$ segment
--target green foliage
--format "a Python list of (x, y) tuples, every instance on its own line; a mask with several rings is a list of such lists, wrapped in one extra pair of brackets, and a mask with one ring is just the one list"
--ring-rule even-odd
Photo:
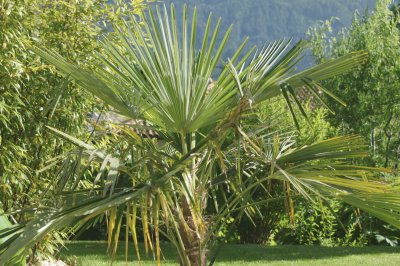
[(358, 247), (368, 245), (374, 245), (397, 246), (400, 235), (399, 231), (391, 226), (381, 222), (367, 213), (361, 211), (350, 206), (332, 199), (321, 201), (313, 202), (297, 201), (295, 208), (295, 217), (294, 222), (287, 216), (283, 218), (275, 229), (273, 236), (273, 241), (283, 244), (297, 244), (329, 246), (349, 246)]
[(304, 118), (299, 110), (295, 111), (298, 118), (299, 126), (298, 130), (293, 124), (293, 119), (284, 100), (285, 99), (275, 99), (277, 100), (267, 102), (261, 106), (259, 113), (261, 120), (269, 120), (271, 124), (271, 128), (280, 132), (291, 132), (295, 137), (296, 143), (300, 146), (308, 143), (312, 143), (332, 137), (337, 136), (337, 131), (327, 120), (328, 111), (320, 105), (316, 104), (316, 99), (310, 94), (300, 95), (303, 99), (303, 107), (308, 116)]
[[(93, 24), (92, 16), (94, 11), (101, 7), (94, 2), (88, 1), (84, 4), (71, 5), (63, 1), (55, 1), (46, 4), (45, 1), (11, 1), (5, 0), (1, 4), (2, 8), (0, 41), (2, 45), (1, 58), (1, 84), (3, 115), (1, 121), (4, 126), (1, 131), (1, 167), (0, 171), (2, 191), (1, 196), (4, 211), (20, 207), (39, 191), (43, 191), (43, 187), (48, 185), (44, 182), (37, 182), (37, 176), (35, 171), (44, 166), (44, 162), (63, 151), (63, 143), (50, 137), (42, 128), (44, 124), (56, 125), (76, 134), (84, 134), (83, 125), (85, 117), (74, 113), (74, 109), (85, 113), (92, 109), (92, 101), (72, 86), (61, 86), (63, 78), (55, 74), (52, 67), (43, 63), (27, 49), (25, 43), (33, 38), (37, 42), (58, 50), (66, 56), (79, 62), (87, 61), (98, 45), (93, 42), (98, 30), (86, 26), (87, 23)], [(59, 96), (57, 110), (48, 101), (53, 95)], [(74, 45), (83, 46), (87, 49), (77, 53), (71, 54)], [(17, 194), (21, 198), (14, 198)]]
[(356, 14), (352, 26), (348, 29), (343, 29), (336, 34), (331, 31), (332, 21), (322, 22), (309, 31), (313, 54), (317, 62), (322, 62), (330, 58), (335, 58), (352, 51), (365, 50), (369, 55), (368, 62), (353, 73), (332, 79), (323, 83), (337, 95), (346, 101), (349, 106), (343, 107), (331, 101), (337, 115), (330, 117), (331, 124), (340, 128), (341, 132), (362, 134), (365, 138), (369, 140), (373, 162), (379, 165), (390, 166), (397, 169), (400, 155), (400, 133), (398, 129), (400, 122), (400, 89), (398, 81), (398, 76), (400, 72), (400, 52), (398, 48), (400, 41), (400, 32), (398, 26), (398, 17), (387, 7), (392, 1), (379, 0), (373, 14), (366, 14), (362, 15)]
[[(296, 114), (299, 124), (299, 130), (293, 125), (293, 119), (288, 110), (288, 107), (284, 99), (275, 99), (268, 101), (261, 105), (258, 114), (261, 120), (269, 127), (271, 132), (277, 132), (291, 135), (297, 146), (301, 147), (303, 145), (314, 143), (337, 135), (337, 130), (326, 121), (327, 110), (318, 105), (312, 95), (300, 90), (300, 95), (304, 104), (304, 108), (309, 117), (302, 117), (300, 111), (296, 109)], [(264, 214), (263, 217), (254, 217), (250, 219), (243, 217), (236, 227), (236, 231), (239, 236), (240, 243), (257, 243), (255, 244), (267, 243), (272, 238), (283, 219), (288, 226), (291, 223), (286, 214), (291, 211), (285, 205), (283, 200), (278, 202), (272, 203), (260, 207), (260, 211)], [(277, 184), (268, 187), (268, 193), (272, 193), (277, 197), (281, 197), (285, 195), (283, 186)], [(296, 213), (300, 210), (296, 200), (295, 207), (296, 212), (295, 217), (295, 222), (300, 224), (302, 218)], [(259, 193), (252, 196), (257, 197), (261, 200), (265, 197), (264, 193)], [(289, 231), (297, 236), (297, 232)], [(293, 241), (290, 243), (301, 243), (298, 241)]]
[(281, 221), (274, 236), (277, 242), (283, 244), (291, 244), (318, 245), (331, 247), (334, 246), (363, 246), (369, 243), (372, 236), (366, 223), (363, 222), (363, 216), (353, 208), (332, 199), (326, 202), (318, 201), (314, 203), (299, 201), (295, 208), (295, 218), (293, 223), (287, 218)]
[[(115, 6), (107, 5), (105, 0), (64, 1), (30, 0), (15, 1), (11, 0), (0, 0), (0, 188), (1, 209), (6, 212), (40, 204), (44, 194), (54, 182), (54, 172), (37, 172), (48, 164), (48, 160), (63, 153), (71, 147), (68, 143), (55, 137), (44, 129), (44, 125), (51, 125), (71, 134), (87, 139), (89, 134), (86, 124), (86, 114), (95, 112), (102, 105), (92, 97), (55, 72), (55, 68), (47, 64), (27, 49), (27, 43), (32, 42), (56, 51), (77, 64), (88, 66), (92, 64), (95, 53), (102, 51), (97, 41), (106, 29), (100, 22), (113, 21), (132, 9), (131, 5), (120, 3)], [(15, 213), (12, 219), (22, 222), (30, 217), (22, 213)], [(49, 243), (41, 245), (51, 251)], [(134, 10), (140, 13), (141, 7)]]
[[(60, 163), (58, 182), (47, 201), (35, 211), (29, 222), (16, 225), (15, 239), (2, 246), (1, 263), (5, 263), (25, 252), (54, 229), (73, 226), (73, 230), (79, 230), (107, 215), (108, 223), (108, 253), (115, 256), (120, 233), (124, 231), (126, 242), (126, 258), (128, 258), (128, 237), (132, 236), (139, 260), (140, 256), (137, 240), (137, 220), (141, 221), (145, 249), (152, 249), (159, 264), (161, 259), (160, 234), (164, 235), (176, 247), (181, 265), (205, 265), (209, 247), (214, 243), (218, 233), (226, 224), (226, 217), (234, 217), (236, 222), (242, 217), (263, 216), (259, 206), (283, 200), (292, 211), (294, 198), (300, 196), (312, 201), (319, 197), (335, 197), (366, 211), (400, 228), (400, 206), (397, 189), (374, 180), (374, 172), (382, 170), (347, 164), (348, 159), (363, 157), (366, 153), (361, 138), (354, 136), (337, 137), (298, 147), (292, 138), (269, 128), (257, 115), (259, 106), (282, 95), (291, 111), (295, 107), (305, 113), (296, 93), (300, 87), (314, 95), (316, 86), (324, 93), (331, 95), (318, 82), (351, 70), (364, 62), (366, 58), (365, 52), (354, 52), (295, 73), (295, 67), (307, 47), (303, 40), (291, 46), (290, 42), (278, 41), (259, 51), (242, 54), (245, 42), (225, 65), (211, 90), (209, 80), (220, 62), (230, 34), (230, 29), (219, 37), (220, 23), (212, 26), (210, 15), (201, 44), (197, 43), (197, 11), (190, 19), (185, 7), (182, 16), (181, 31), (172, 5), (170, 11), (166, 8), (151, 10), (141, 24), (133, 16), (113, 25), (115, 38), (105, 38), (96, 62), (89, 68), (73, 62), (53, 50), (35, 46), (30, 47), (39, 56), (56, 67), (61, 74), (72, 79), (82, 88), (96, 96), (121, 116), (132, 121), (120, 126), (120, 132), (105, 150), (53, 127), (46, 127), (61, 138), (74, 144), (77, 148), (55, 159)], [(266, 189), (274, 184), (283, 187), (284, 194), (280, 198)], [(85, 181), (85, 175), (90, 166), (97, 168), (97, 175)], [(149, 130), (157, 133), (156, 138), (149, 138)], [(82, 181), (90, 182), (91, 190), (82, 185)], [(253, 196), (263, 190), (263, 198)]]

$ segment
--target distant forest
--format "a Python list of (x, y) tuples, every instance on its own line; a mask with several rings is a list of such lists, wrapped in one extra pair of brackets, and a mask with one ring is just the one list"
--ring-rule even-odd
[(229, 25), (234, 24), (234, 28), (231, 37), (230, 42), (227, 48), (227, 55), (230, 55), (247, 35), (249, 38), (249, 46), (256, 45), (260, 47), (271, 41), (284, 38), (289, 38), (293, 37), (295, 39), (304, 38), (306, 32), (309, 27), (314, 25), (317, 21), (329, 19), (336, 16), (339, 20), (335, 24), (336, 28), (349, 26), (352, 20), (355, 10), (363, 14), (367, 9), (370, 11), (374, 8), (375, 0), (270, 0), (166, 0), (159, 2), (164, 2), (168, 4), (173, 3), (180, 9), (186, 2), (191, 10), (196, 5), (199, 11), (199, 25), (204, 25), (210, 12), (213, 12), (215, 20), (220, 16), (222, 19), (222, 29), (226, 29)]

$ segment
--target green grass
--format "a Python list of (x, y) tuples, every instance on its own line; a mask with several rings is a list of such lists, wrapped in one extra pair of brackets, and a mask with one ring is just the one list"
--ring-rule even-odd
[[(360, 248), (352, 247), (335, 247), (331, 248), (316, 246), (280, 246), (272, 247), (253, 245), (224, 245), (214, 265), (225, 265), (229, 266), (244, 265), (294, 265), (298, 266), (321, 265), (343, 265), (370, 266), (382, 265), (386, 266), (395, 265), (400, 265), (400, 247), (396, 247), (372, 246)], [(76, 261), (77, 265), (92, 266), (110, 265), (110, 261), (106, 254), (107, 244), (103, 242), (78, 241), (67, 244), (67, 249), (62, 250), (62, 257)], [(124, 244), (121, 243), (114, 265), (155, 265), (152, 255), (146, 257), (143, 249), (141, 254), (143, 257), (140, 264), (135, 259), (133, 246), (130, 246), (129, 262), (126, 264), (124, 256)], [(163, 254), (166, 259), (161, 263), (164, 265), (177, 265), (176, 254), (172, 246), (167, 243), (163, 245)]]

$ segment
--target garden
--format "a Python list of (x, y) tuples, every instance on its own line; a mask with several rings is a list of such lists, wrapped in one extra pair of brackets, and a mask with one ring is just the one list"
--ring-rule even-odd
[[(0, 265), (214, 265), (356, 265), (398, 265), (400, 261), (398, 242), (400, 237), (400, 191), (398, 170), (400, 158), (400, 1), (377, 0), (373, 11), (355, 12), (350, 27), (335, 30), (336, 19), (319, 21), (309, 28), (305, 39), (282, 39), (260, 46), (249, 45), (251, 36), (238, 43), (230, 41), (234, 26), (224, 27), (223, 20), (210, 14), (206, 16), (195, 6), (146, 1), (66, 0), (0, 0)], [(306, 56), (313, 64), (304, 64)]]

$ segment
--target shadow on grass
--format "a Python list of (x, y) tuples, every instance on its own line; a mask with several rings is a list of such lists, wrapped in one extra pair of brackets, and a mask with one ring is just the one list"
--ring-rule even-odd
[[(278, 246), (272, 247), (256, 245), (224, 245), (221, 250), (217, 258), (217, 262), (225, 262), (242, 261), (246, 262), (259, 261), (271, 262), (276, 261), (292, 261), (312, 259), (319, 259), (341, 257), (352, 255), (383, 254), (389, 254), (400, 253), (400, 247), (375, 246), (361, 247), (331, 247), (309, 246)], [(84, 256), (86, 257), (91, 256), (106, 260), (108, 259), (106, 252), (107, 250), (107, 244), (104, 242), (81, 241), (67, 243), (67, 249), (61, 250), (62, 256), (74, 256), (79, 257)], [(173, 246), (169, 242), (162, 244), (162, 251), (165, 259), (171, 262), (177, 262), (177, 256)], [(120, 243), (115, 261), (125, 261), (125, 250), (124, 243)], [(140, 247), (141, 261), (153, 261), (153, 257), (151, 251), (146, 255), (143, 245), (141, 243)], [(136, 260), (134, 248), (130, 243), (129, 248), (129, 255), (128, 260)]]
[[(79, 258), (86, 258), (90, 257), (95, 258), (106, 261), (111, 259), (111, 257), (107, 255), (107, 243), (103, 241), (74, 241), (66, 244), (66, 247), (61, 250), (61, 257), (69, 257), (74, 256), (78, 258), (79, 262), (81, 260)], [(178, 258), (174, 248), (170, 243), (163, 243), (161, 247), (162, 249), (162, 256), (165, 260), (174, 261), (178, 261)], [(141, 261), (154, 261), (153, 252), (149, 249), (147, 255), (143, 244), (139, 242), (139, 246)], [(114, 261), (119, 262), (125, 262), (125, 242), (120, 242), (118, 246), (117, 253)], [(132, 243), (129, 243), (128, 261), (137, 261), (136, 251)]]

